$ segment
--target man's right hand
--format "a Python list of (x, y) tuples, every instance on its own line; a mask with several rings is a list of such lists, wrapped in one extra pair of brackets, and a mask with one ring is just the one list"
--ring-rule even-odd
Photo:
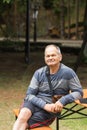
[(47, 110), (45, 111), (56, 113), (55, 110), (55, 104), (53, 103), (51, 104), (47, 104), (44, 106), (44, 110)]

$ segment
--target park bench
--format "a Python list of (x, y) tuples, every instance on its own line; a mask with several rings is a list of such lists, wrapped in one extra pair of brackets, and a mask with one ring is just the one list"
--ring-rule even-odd
[[(83, 112), (85, 111), (82, 110), (87, 109), (87, 89), (83, 89), (83, 99), (79, 100), (77, 100), (68, 107), (68, 105), (64, 106), (63, 110), (64, 108), (64, 112), (61, 113), (60, 117), (57, 117), (56, 120), (56, 130), (59, 130), (59, 120), (61, 120), (65, 119), (63, 120), (67, 119), (77, 119), (81, 118), (79, 119), (86, 118), (87, 118), (87, 114)], [(32, 129), (33, 130), (53, 130), (48, 126), (43, 126), (45, 127), (40, 127)], [(13, 113), (14, 113), (16, 120), (17, 118), (19, 113), (19, 109), (13, 109)], [(72, 116), (74, 114), (78, 114), (82, 116), (80, 117), (72, 117), (70, 118), (71, 114)], [(79, 106), (79, 107), (76, 106), (80, 105)]]

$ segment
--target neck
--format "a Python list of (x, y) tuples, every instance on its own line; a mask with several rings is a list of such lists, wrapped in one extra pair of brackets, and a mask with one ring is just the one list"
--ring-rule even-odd
[(50, 66), (50, 74), (54, 74), (59, 70), (60, 66), (60, 64), (59, 64), (55, 66)]

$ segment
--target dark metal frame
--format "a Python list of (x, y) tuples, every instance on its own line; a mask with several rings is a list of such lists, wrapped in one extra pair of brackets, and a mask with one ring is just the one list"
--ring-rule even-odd
[[(59, 117), (57, 117), (57, 119), (56, 119), (56, 130), (59, 130), (59, 122), (60, 120), (67, 120), (67, 119), (83, 119), (83, 118), (87, 118), (87, 114), (83, 112), (84, 109), (87, 109), (87, 107), (84, 106), (82, 105), (79, 105), (80, 104), (74, 103), (71, 107), (68, 107), (66, 106), (63, 108), (65, 111), (61, 113), (61, 115)], [(76, 113), (82, 116), (81, 117), (71, 117), (71, 118), (69, 116), (70, 116)], [(77, 109), (76, 106), (78, 106), (79, 105), (79, 108)], [(76, 109), (75, 108), (76, 108)], [(68, 118), (67, 117), (68, 117)]]

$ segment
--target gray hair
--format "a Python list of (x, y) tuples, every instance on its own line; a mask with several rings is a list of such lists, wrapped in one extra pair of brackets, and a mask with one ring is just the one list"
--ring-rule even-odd
[(45, 47), (45, 51), (48, 47), (52, 46), (54, 47), (59, 51), (57, 52), (61, 54), (61, 51), (59, 47), (59, 46), (52, 44), (48, 45)]

